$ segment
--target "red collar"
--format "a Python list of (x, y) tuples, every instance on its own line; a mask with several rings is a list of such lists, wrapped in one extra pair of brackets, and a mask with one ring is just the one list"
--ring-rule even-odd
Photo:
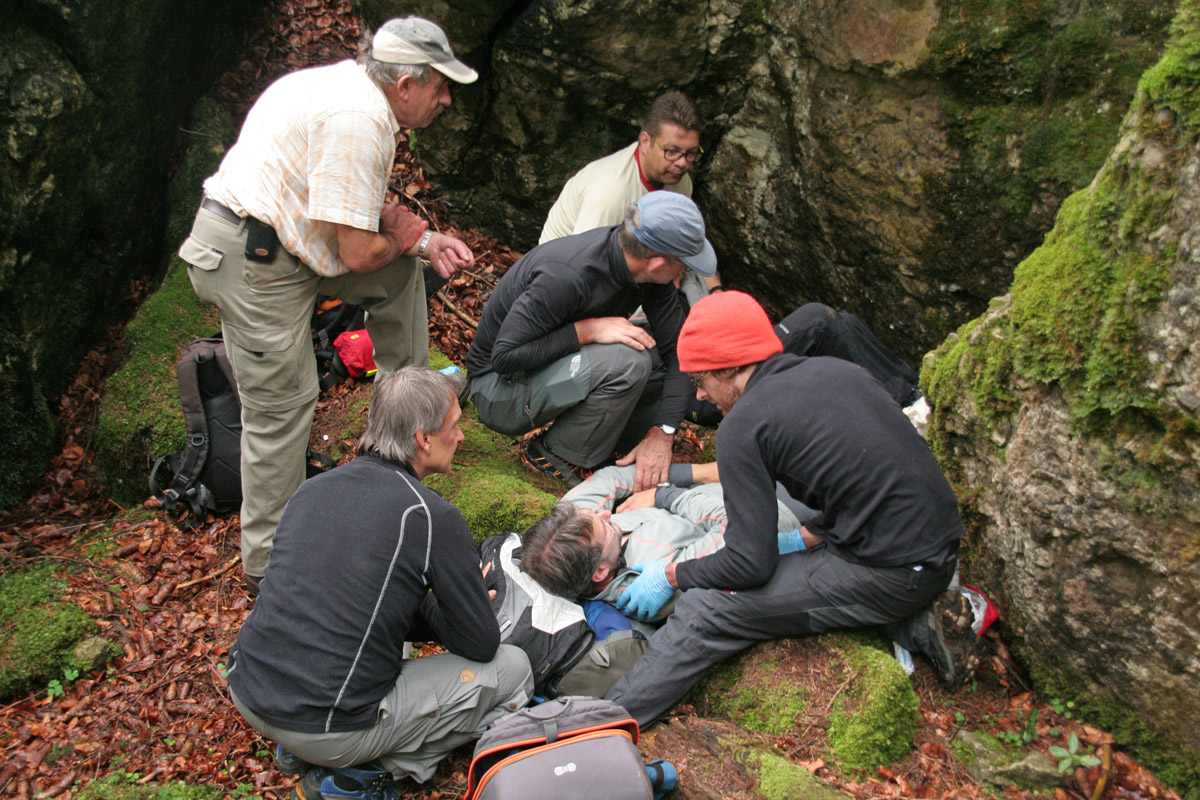
[(642, 170), (640, 159), (640, 147), (636, 147), (634, 153), (634, 159), (637, 166), (639, 179), (647, 192), (655, 191), (656, 189), (647, 180)]

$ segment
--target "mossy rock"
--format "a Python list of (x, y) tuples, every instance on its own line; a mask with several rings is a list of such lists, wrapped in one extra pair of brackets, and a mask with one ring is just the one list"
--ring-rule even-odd
[(929, 180), (928, 189), (943, 211), (941, 229), (925, 259), (939, 272), (974, 288), (977, 278), (960, 274), (964, 251), (975, 251), (983, 262), (1012, 263), (995, 242), (1008, 242), (1014, 252), (1028, 252), (1037, 245), (1062, 197), (1089, 184), (1114, 144), (1130, 97), (1143, 71), (1159, 56), (1176, 0), (1115, 0), (1068, 13), (1061, 4), (1041, 1), (1016, 3), (1006, 0), (942, 0), (939, 21), (928, 42), (929, 58), (923, 69), (945, 87), (946, 137), (961, 156), (957, 169)]
[(137, 785), (141, 777), (138, 773), (132, 773), (119, 770), (92, 781), (75, 796), (79, 800), (218, 800), (225, 794), (215, 787), (207, 786), (190, 786), (180, 782), (164, 784), (154, 783), (143, 785)]
[(759, 793), (766, 800), (840, 800), (844, 795), (819, 781), (807, 769), (788, 760), (772, 749), (757, 747), (742, 752), (740, 759), (757, 781)]
[(171, 254), (162, 284), (142, 305), (125, 330), (125, 362), (107, 383), (99, 414), (94, 446), (98, 475), (118, 503), (138, 504), (147, 494), (146, 480), (154, 458), (184, 449), (186, 433), (179, 402), (176, 364), (181, 348), (191, 340), (220, 330), (216, 309), (198, 299), (188, 279), (186, 264), (173, 253), (190, 230), (204, 179), (215, 171), (236, 132), (232, 120), (211, 100), (199, 102), (190, 130), (193, 140), (169, 189), (171, 208), (166, 242)]
[(1008, 747), (988, 733), (959, 730), (950, 744), (950, 748), (956, 758), (979, 784), (989, 784), (1002, 788), (1012, 785), (1024, 790), (1049, 791), (1066, 784), (1066, 776), (1058, 772), (1057, 765), (1044, 753), (1035, 749)]
[(66, 588), (64, 582), (54, 575), (51, 564), (45, 563), (6, 574), (0, 580), (0, 630), (5, 631), (0, 643), (0, 701), (8, 700), (61, 677), (65, 668), (79, 669), (71, 657), (72, 648), (79, 640), (95, 630), (95, 624), (78, 605), (61, 601), (61, 597)]
[[(802, 717), (807, 717), (807, 736), (811, 736), (813, 722), (819, 725), (827, 720), (813, 720), (813, 709), (831, 709), (827, 722), (827, 761), (849, 770), (868, 770), (903, 759), (912, 747), (917, 728), (918, 701), (909, 679), (877, 637), (870, 633), (840, 632), (818, 636), (762, 643), (713, 669), (687, 698), (703, 716), (732, 722), (747, 730), (777, 737), (794, 732)], [(809, 677), (816, 668), (824, 677), (816, 683)]]
[(908, 676), (898, 664), (890, 652), (883, 650), (876, 639), (871, 641), (857, 635), (843, 634), (838, 645), (853, 676), (847, 691), (839, 696), (833, 707), (828, 732), (831, 753), (843, 768), (873, 771), (877, 766), (893, 763), (905, 757), (913, 746), (918, 724), (919, 702)]

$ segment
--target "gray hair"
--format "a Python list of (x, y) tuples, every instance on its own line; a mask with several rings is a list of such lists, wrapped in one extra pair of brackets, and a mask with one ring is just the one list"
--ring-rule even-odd
[(425, 367), (407, 366), (397, 370), (378, 374), (365, 430), (360, 438), (356, 451), (358, 455), (371, 455), (401, 463), (412, 463), (416, 457), (415, 437), (419, 432), (430, 433), (440, 431), (463, 383), (462, 373), (446, 375)]
[[(387, 87), (395, 84), (403, 75), (411, 75), (418, 84), (427, 85), (432, 75), (432, 68), (427, 64), (410, 65), (406, 64), (397, 64), (380, 61), (372, 57), (373, 32), (366, 28), (358, 47), (356, 62), (365, 69), (368, 76), (380, 87)], [(400, 20), (390, 20), (382, 26), (381, 30), (387, 30), (390, 24)]]
[(628, 206), (624, 219), (618, 233), (618, 243), (622, 250), (628, 255), (638, 259), (648, 259), (660, 256), (670, 258), (648, 247), (638, 240), (634, 231), (641, 229), (640, 212), (636, 200)]
[(589, 592), (592, 584), (592, 575), (602, 560), (604, 547), (592, 540), (592, 516), (578, 513), (574, 505), (567, 501), (559, 501), (547, 516), (532, 525), (523, 536), (520, 568), (550, 592), (572, 600)]

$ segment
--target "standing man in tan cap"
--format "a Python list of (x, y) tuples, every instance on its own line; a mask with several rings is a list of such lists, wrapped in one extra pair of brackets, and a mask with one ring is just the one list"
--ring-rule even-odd
[(455, 59), (443, 30), (428, 20), (412, 17), (388, 20), (373, 37), (367, 32), (357, 59), (291, 73), (268, 87), (248, 114), (237, 142), (204, 186), (205, 195), (191, 233), (179, 250), (198, 296), (217, 306), (242, 405), (241, 473), (243, 496), (241, 516), (243, 568), (248, 590), (256, 594), (283, 508), (305, 477), (305, 453), (319, 386), (308, 324), (317, 292), (363, 306), (380, 371), (428, 363), (427, 314), (420, 258), (426, 258), (444, 278), (473, 263), (473, 254), (463, 242), (429, 229), (427, 223), (399, 206), (383, 203), (401, 129), (426, 127), (451, 102), (449, 82), (471, 83), (477, 72)]
[[(883, 626), (906, 647), (930, 655), (945, 685), (958, 685), (978, 662), (971, 615), (961, 594), (946, 590), (955, 574), (962, 527), (955, 496), (928, 447), (880, 383), (864, 369), (841, 359), (787, 355), (761, 306), (746, 293), (725, 292), (700, 300), (681, 329), (677, 346), (680, 368), (725, 415), (717, 437), (718, 464), (728, 517), (724, 548), (701, 558), (669, 564), (648, 562), (616, 603), (628, 617), (652, 618), (677, 589), (685, 590), (667, 624), (653, 636), (645, 654), (608, 694), (643, 726), (652, 723), (680, 700), (709, 667), (759, 641), (846, 628)], [(793, 497), (820, 514), (802, 526), (825, 543), (785, 555), (777, 531), (776, 481)]]

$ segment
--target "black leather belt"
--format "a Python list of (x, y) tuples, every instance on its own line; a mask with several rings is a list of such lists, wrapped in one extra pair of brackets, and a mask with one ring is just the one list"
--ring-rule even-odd
[(233, 223), (240, 223), (242, 218), (238, 216), (235, 212), (220, 202), (206, 196), (202, 201), (201, 208), (205, 209)]

